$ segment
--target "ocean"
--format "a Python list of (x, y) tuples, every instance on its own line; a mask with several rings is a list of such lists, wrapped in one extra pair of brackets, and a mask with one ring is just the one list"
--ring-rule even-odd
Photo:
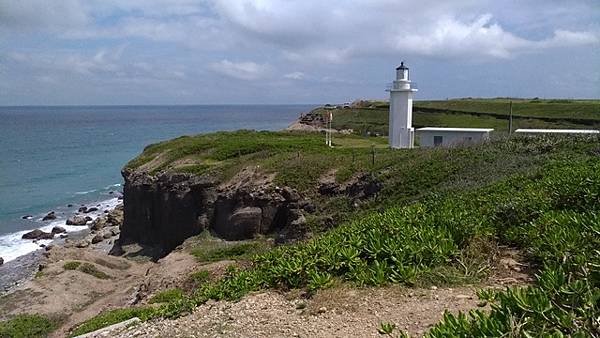
[[(48, 231), (55, 225), (64, 226), (65, 219), (76, 211), (80, 205), (99, 206), (101, 210), (116, 205), (122, 182), (120, 170), (131, 159), (141, 152), (146, 145), (183, 135), (191, 135), (221, 130), (253, 129), (258, 130), (279, 130), (285, 128), (303, 112), (311, 110), (315, 105), (196, 105), (192, 106), (38, 106), (0, 107), (0, 255), (6, 262), (40, 248), (38, 244), (19, 239), (24, 232), (38, 227)], [(42, 222), (41, 218), (49, 211), (55, 211), (58, 218), (51, 222)], [(66, 227), (70, 232), (81, 228)]]

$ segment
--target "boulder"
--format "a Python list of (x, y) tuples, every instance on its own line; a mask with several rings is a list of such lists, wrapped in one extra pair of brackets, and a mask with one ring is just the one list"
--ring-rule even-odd
[(44, 221), (53, 220), (57, 218), (54, 212), (55, 211), (52, 211), (50, 212), (41, 219)]
[(87, 221), (88, 220), (84, 217), (75, 215), (67, 219), (66, 224), (69, 225), (86, 225)]
[(319, 185), (319, 192), (321, 195), (330, 196), (340, 193), (340, 185), (334, 182), (325, 182)]
[(98, 208), (96, 207), (91, 207), (84, 211), (84, 213), (88, 213), (96, 211), (98, 211)]
[(85, 248), (89, 246), (90, 245), (90, 241), (86, 239), (83, 239), (76, 243), (75, 246), (78, 248)]
[(94, 244), (101, 242), (104, 240), (103, 236), (102, 236), (99, 234), (95, 236), (91, 239), (91, 243)]
[(87, 222), (94, 220), (89, 216), (85, 216), (85, 218), (84, 218), (86, 221)]
[(22, 216), (22, 219), (27, 220), (29, 220), (33, 218), (33, 216), (31, 215), (26, 215)]
[(24, 234), (21, 239), (39, 240), (40, 239), (52, 239), (55, 235), (51, 233), (47, 233), (39, 229), (34, 230)]
[(68, 209), (69, 208), (73, 207), (73, 204), (67, 204)]
[(57, 234), (66, 233), (66, 229), (62, 227), (58, 226), (56, 226), (52, 228), (51, 233), (53, 234)]
[(83, 206), (79, 208), (78, 211), (78, 212), (83, 213), (87, 212), (87, 209), (89, 209), (85, 206)]
[(282, 190), (281, 195), (284, 197), (286, 201), (291, 202), (298, 202), (300, 198), (299, 194), (293, 189), (289, 187), (284, 187)]
[(93, 231), (97, 231), (103, 229), (106, 225), (106, 218), (104, 217), (100, 217), (98, 218), (92, 222), (91, 226), (91, 230)]
[(104, 239), (108, 239), (112, 237), (113, 236), (111, 232), (109, 231), (105, 231), (107, 232), (104, 232), (102, 236)]
[(0, 259), (0, 266), (4, 264), (4, 260), (1, 256)]
[(227, 222), (220, 224), (215, 224), (214, 231), (226, 240), (239, 240), (253, 238), (255, 234), (257, 234), (261, 226), (262, 214), (261, 208), (255, 207), (243, 207), (235, 210)]

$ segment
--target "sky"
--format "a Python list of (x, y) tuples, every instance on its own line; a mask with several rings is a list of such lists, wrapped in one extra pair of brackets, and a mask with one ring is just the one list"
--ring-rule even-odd
[(349, 102), (358, 99), (387, 98), (386, 85), (394, 80), (396, 67), (402, 60), (411, 68), (411, 79), (419, 85), (418, 99), (437, 99), (471, 97), (600, 98), (600, 0), (337, 0), (0, 0), (0, 105), (127, 104), (265, 104)]

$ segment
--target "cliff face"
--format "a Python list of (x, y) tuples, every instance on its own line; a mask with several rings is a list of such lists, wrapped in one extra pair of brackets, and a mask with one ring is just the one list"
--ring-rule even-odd
[(210, 178), (178, 173), (164, 173), (154, 176), (142, 171), (125, 169), (121, 172), (125, 180), (124, 191), (124, 219), (118, 245), (137, 243), (158, 248), (161, 255), (165, 255), (188, 238), (208, 229), (215, 235), (226, 240), (240, 240), (252, 238), (257, 234), (278, 233), (283, 241), (301, 236), (305, 220), (299, 206), (307, 204), (293, 189), (276, 187), (267, 182), (257, 182), (248, 176), (234, 178), (240, 182), (224, 186)]

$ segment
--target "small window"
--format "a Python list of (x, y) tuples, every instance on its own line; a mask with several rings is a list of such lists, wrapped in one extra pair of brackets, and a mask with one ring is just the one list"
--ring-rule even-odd
[(434, 136), (433, 140), (434, 144), (434, 146), (441, 146), (443, 142), (443, 137), (441, 136)]

